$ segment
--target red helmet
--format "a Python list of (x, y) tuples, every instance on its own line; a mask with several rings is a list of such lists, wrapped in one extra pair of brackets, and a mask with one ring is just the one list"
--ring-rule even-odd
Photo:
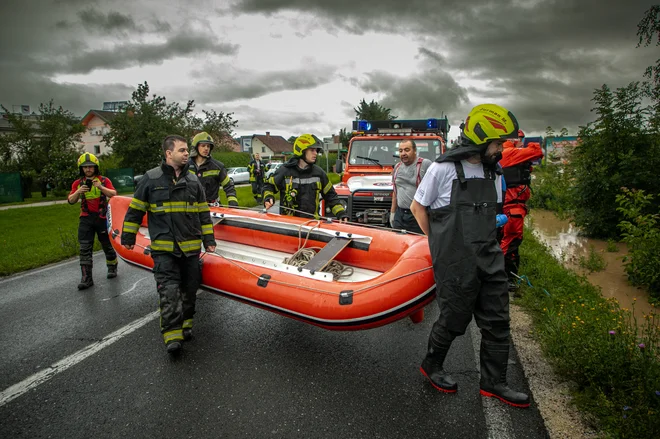
[(518, 132), (518, 137), (520, 138), (524, 138), (525, 136), (524, 132), (523, 131), (519, 129)]

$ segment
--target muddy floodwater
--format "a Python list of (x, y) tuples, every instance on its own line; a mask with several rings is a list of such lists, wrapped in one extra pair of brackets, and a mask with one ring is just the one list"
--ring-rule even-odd
[[(577, 229), (567, 221), (558, 219), (552, 212), (536, 209), (532, 209), (526, 220), (527, 226), (531, 227), (536, 237), (549, 246), (552, 252), (557, 259), (563, 262), (565, 266), (585, 275), (592, 284), (601, 288), (602, 294), (605, 298), (616, 298), (622, 308), (633, 309), (638, 319), (645, 315), (658, 310), (651, 306), (648, 300), (648, 294), (645, 290), (630, 285), (627, 280), (622, 261), (627, 251), (626, 243), (617, 243), (617, 252), (607, 252), (607, 241), (587, 238), (579, 235)], [(607, 264), (606, 268), (602, 271), (590, 273), (579, 265), (580, 257), (588, 258), (591, 246), (595, 252), (602, 256)]]

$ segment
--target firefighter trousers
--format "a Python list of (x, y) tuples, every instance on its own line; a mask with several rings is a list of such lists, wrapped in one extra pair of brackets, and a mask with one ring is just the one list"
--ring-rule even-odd
[(80, 247), (80, 265), (93, 266), (93, 261), (92, 256), (95, 236), (97, 236), (100, 243), (105, 254), (107, 266), (117, 265), (117, 255), (110, 242), (107, 229), (107, 220), (104, 218), (100, 218), (98, 214), (87, 214), (89, 215), (80, 217), (78, 232), (78, 239)]
[(196, 294), (201, 282), (201, 261), (198, 255), (187, 257), (183, 255), (177, 256), (171, 253), (151, 253), (154, 261), (154, 267), (153, 271), (159, 296), (160, 319), (161, 331), (165, 343), (176, 340), (183, 340), (183, 329), (192, 328), (195, 311)]

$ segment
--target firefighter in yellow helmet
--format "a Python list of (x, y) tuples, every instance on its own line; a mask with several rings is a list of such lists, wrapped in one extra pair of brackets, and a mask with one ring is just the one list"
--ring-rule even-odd
[(258, 204), (261, 204), (263, 195), (264, 177), (266, 171), (264, 162), (261, 159), (259, 153), (254, 153), (252, 160), (248, 163), (249, 179), (252, 189), (253, 195)]
[(274, 193), (280, 192), (280, 213), (295, 216), (318, 218), (320, 214), (320, 196), (324, 199), (327, 206), (337, 218), (346, 221), (347, 216), (334, 188), (327, 175), (320, 167), (315, 164), (318, 153), (322, 151), (322, 144), (320, 140), (311, 134), (303, 134), (296, 139), (293, 146), (293, 157), (276, 171), (264, 184), (264, 206), (268, 209), (274, 204)]
[(80, 178), (74, 181), (68, 199), (69, 204), (74, 204), (81, 200), (81, 211), (79, 219), (78, 238), (80, 249), (80, 262), (82, 274), (82, 278), (78, 286), (79, 291), (93, 286), (92, 268), (93, 264), (92, 254), (95, 235), (97, 236), (106, 257), (107, 273), (107, 278), (115, 278), (117, 274), (117, 255), (110, 242), (107, 232), (107, 222), (106, 215), (108, 198), (116, 195), (116, 191), (110, 179), (100, 175), (98, 158), (92, 153), (82, 153), (77, 162)]
[(213, 138), (207, 132), (202, 132), (194, 136), (190, 156), (189, 172), (196, 174), (203, 186), (205, 191), (206, 200), (209, 205), (218, 205), (218, 199), (219, 189), (221, 185), (227, 197), (228, 206), (238, 207), (238, 201), (235, 188), (233, 183), (229, 177), (226, 169), (223, 163), (210, 156), (214, 146)]
[(480, 366), (480, 395), (496, 398), (512, 406), (525, 408), (529, 406), (529, 395), (509, 389), (506, 378), (509, 355), (510, 332), (508, 284), (503, 254), (497, 240), (496, 223), (497, 204), (502, 202), (502, 177), (496, 162), (501, 158), (504, 141), (518, 136), (518, 122), (512, 113), (499, 105), (483, 104), (473, 108), (462, 126), (460, 144), (439, 157), (429, 168), (417, 190), (411, 208), (421, 228), (428, 237), (437, 288), (437, 298), (440, 314), (430, 333), (426, 355), (419, 369), (437, 390), (449, 393), (457, 392), (457, 384), (443, 368), (444, 360), (455, 337), (463, 335), (473, 316), (481, 331)]

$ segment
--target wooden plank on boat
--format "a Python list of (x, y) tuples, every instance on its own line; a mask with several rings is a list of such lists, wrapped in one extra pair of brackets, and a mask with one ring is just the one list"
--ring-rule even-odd
[(312, 272), (321, 271), (353, 240), (349, 238), (345, 238), (335, 237), (322, 248), (304, 267)]

